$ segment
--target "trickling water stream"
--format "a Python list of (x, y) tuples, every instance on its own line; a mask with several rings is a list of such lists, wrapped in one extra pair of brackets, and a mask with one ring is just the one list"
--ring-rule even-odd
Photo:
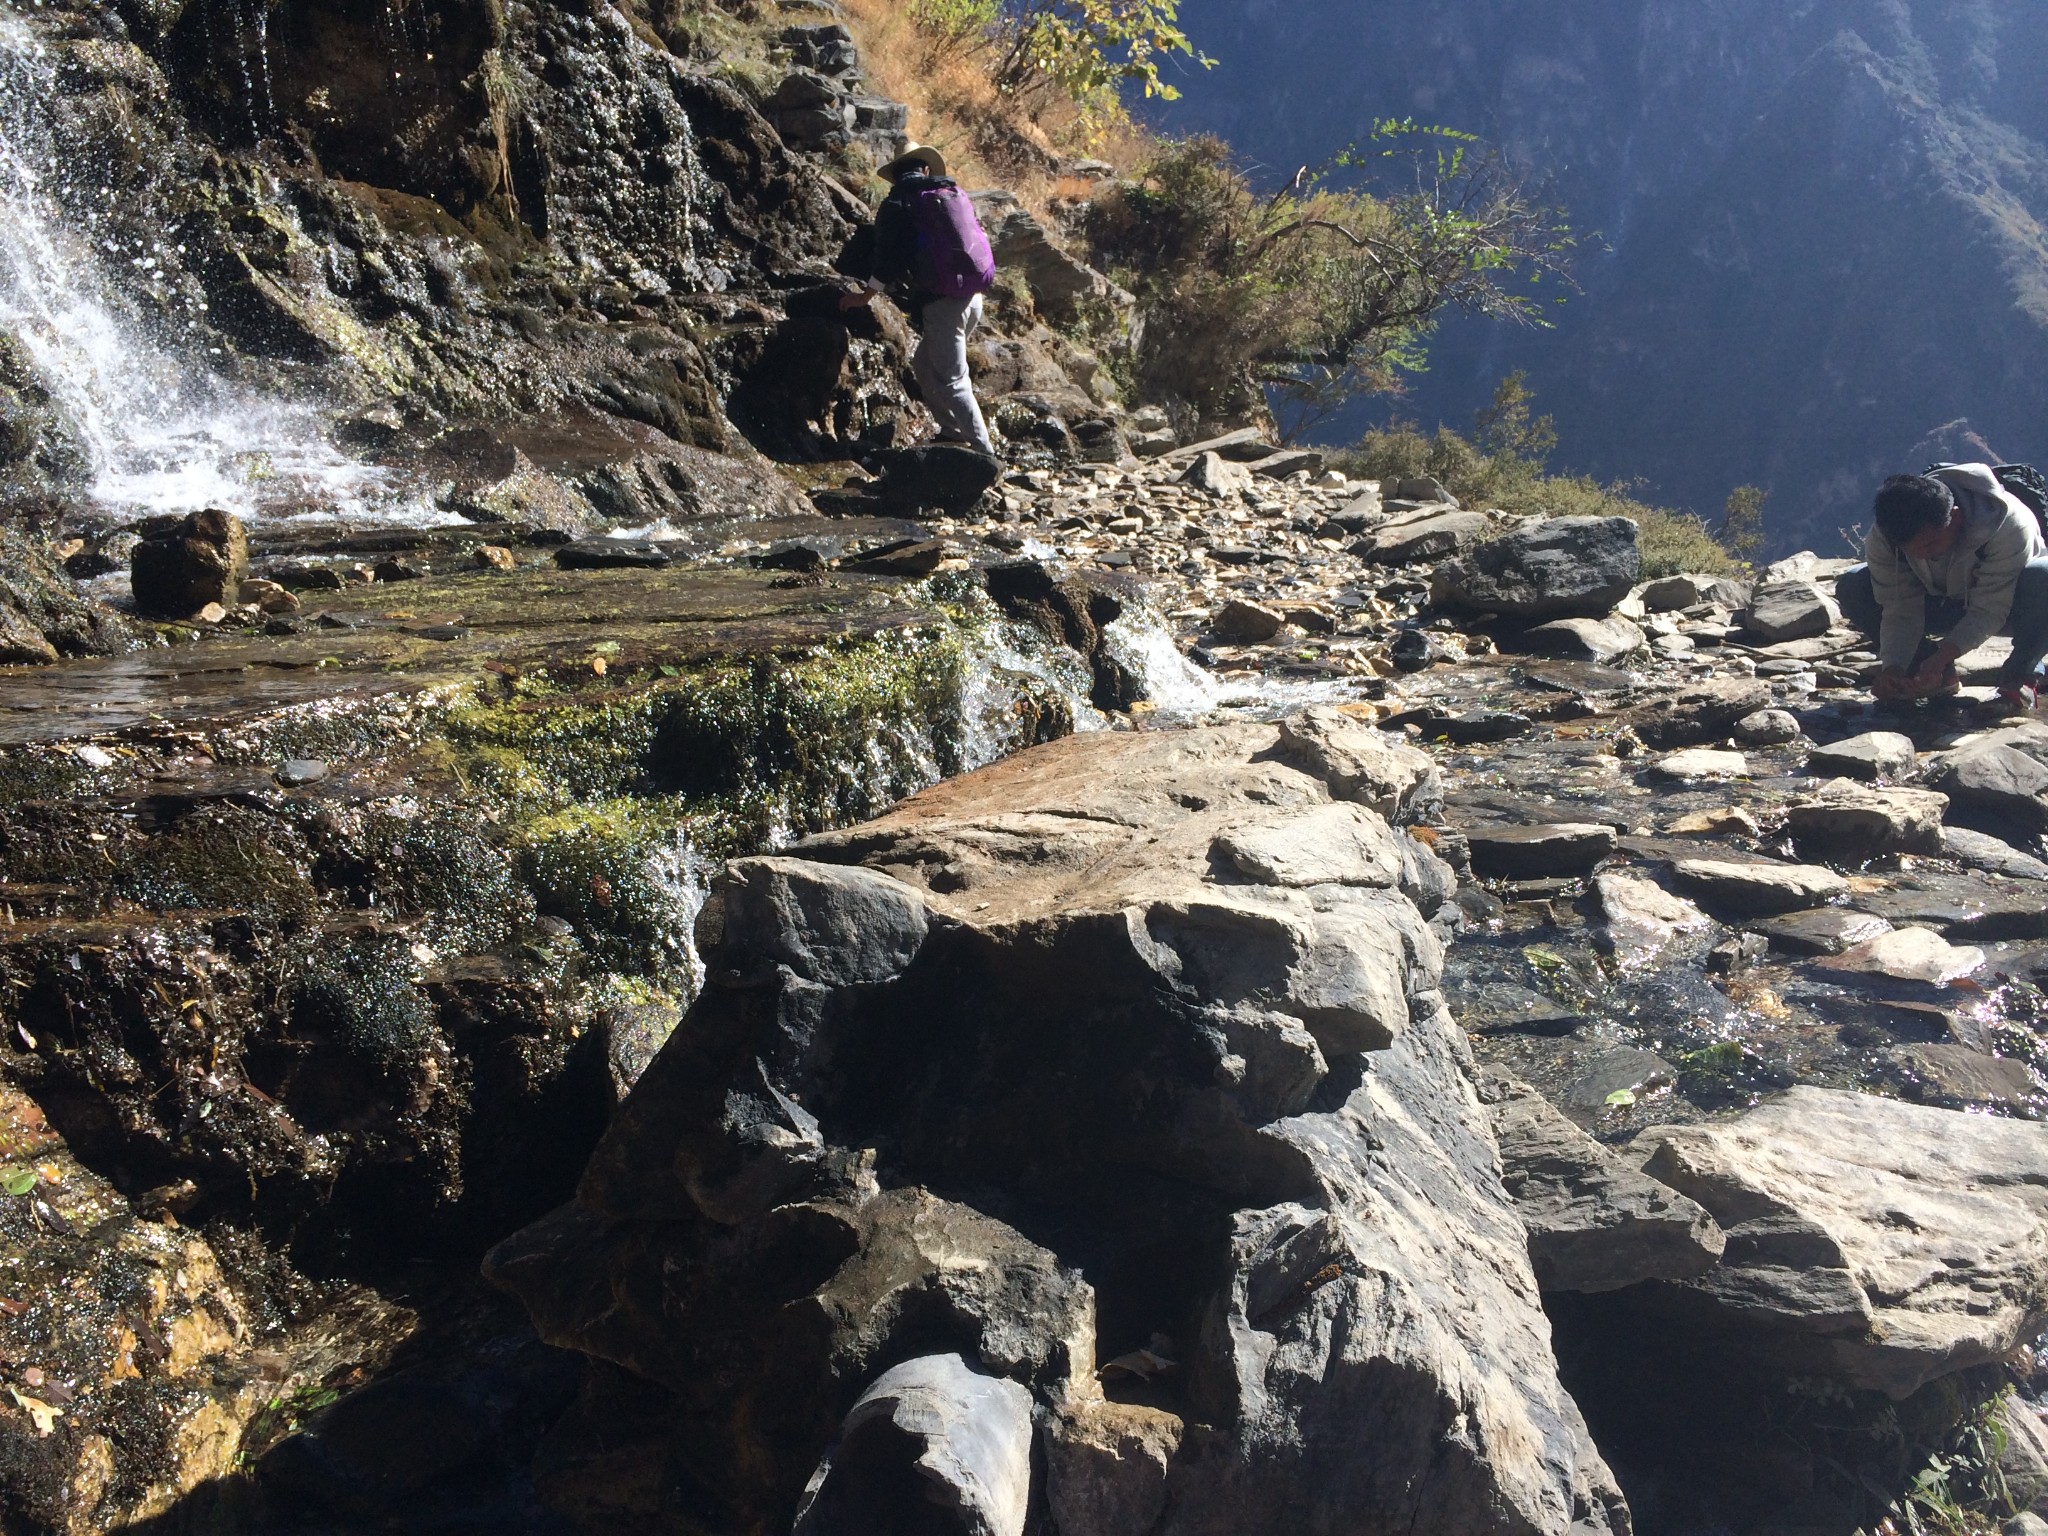
[(323, 513), (409, 523), (449, 521), (388, 471), (352, 460), (325, 439), (320, 413), (307, 406), (258, 396), (223, 379), (162, 333), (169, 327), (140, 315), (113, 278), (112, 263), (123, 256), (145, 278), (175, 266), (179, 251), (171, 246), (124, 254), (91, 209), (101, 189), (90, 166), (71, 172), (78, 160), (50, 110), (60, 96), (57, 62), (21, 15), (0, 12), (0, 333), (12, 338), (77, 435), (89, 463), (86, 491), (106, 512), (122, 518), (219, 506), (253, 519)]

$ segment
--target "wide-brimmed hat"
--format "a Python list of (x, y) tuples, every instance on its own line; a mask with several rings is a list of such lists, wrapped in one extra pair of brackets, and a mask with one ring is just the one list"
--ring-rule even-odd
[(932, 175), (942, 177), (947, 175), (947, 166), (943, 154), (935, 148), (910, 142), (894, 159), (879, 167), (877, 174), (887, 180), (893, 180), (915, 166), (922, 166)]

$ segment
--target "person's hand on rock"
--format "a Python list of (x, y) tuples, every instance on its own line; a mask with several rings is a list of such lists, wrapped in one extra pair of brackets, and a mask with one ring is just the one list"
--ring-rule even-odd
[(1883, 703), (1911, 697), (1912, 676), (1902, 668), (1887, 666), (1881, 670), (1872, 687), (1873, 697)]

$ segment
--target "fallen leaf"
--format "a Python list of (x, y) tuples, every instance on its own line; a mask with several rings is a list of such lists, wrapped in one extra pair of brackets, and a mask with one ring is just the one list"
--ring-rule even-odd
[(36, 1174), (33, 1169), (22, 1167), (11, 1167), (0, 1172), (0, 1190), (11, 1196), (20, 1197), (30, 1194), (38, 1182)]
[(56, 1420), (62, 1416), (62, 1410), (9, 1386), (8, 1392), (18, 1406), (28, 1413), (39, 1436), (46, 1437), (54, 1432)]

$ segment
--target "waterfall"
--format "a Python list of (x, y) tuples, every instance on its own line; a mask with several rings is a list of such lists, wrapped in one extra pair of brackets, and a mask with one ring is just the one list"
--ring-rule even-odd
[(411, 522), (448, 520), (386, 470), (351, 460), (326, 440), (320, 414), (307, 406), (257, 395), (217, 375), (202, 359), (203, 315), (191, 315), (181, 337), (169, 321), (147, 318), (126, 298), (114, 273), (124, 265), (136, 283), (164, 278), (177, 268), (182, 249), (161, 242), (139, 249), (117, 236), (96, 211), (112, 196), (99, 173), (68, 143), (52, 113), (62, 99), (57, 60), (20, 15), (0, 10), (0, 338), (11, 338), (76, 431), (91, 461), (87, 494), (104, 512), (123, 519), (217, 506), (251, 519), (319, 515)]

